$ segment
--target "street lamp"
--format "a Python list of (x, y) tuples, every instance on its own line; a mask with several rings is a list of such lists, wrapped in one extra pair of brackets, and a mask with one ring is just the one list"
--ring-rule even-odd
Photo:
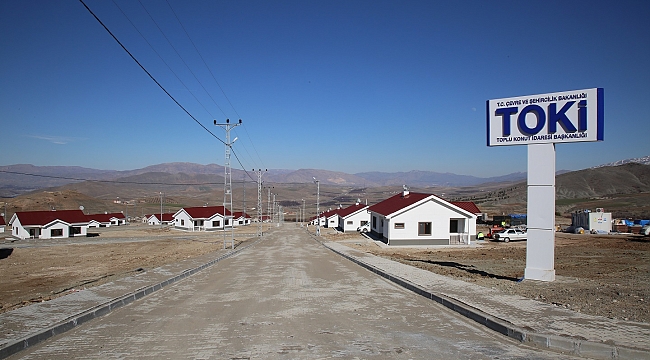
[(317, 216), (316, 235), (319, 236), (320, 236), (320, 223), (319, 204), (319, 194), (320, 190), (319, 189), (320, 185), (320, 181), (313, 177), (314, 182), (317, 184), (317, 207), (316, 212)]

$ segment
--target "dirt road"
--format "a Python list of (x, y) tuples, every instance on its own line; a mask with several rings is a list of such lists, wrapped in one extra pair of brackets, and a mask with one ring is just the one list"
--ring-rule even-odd
[(50, 359), (99, 358), (114, 357), (136, 359), (226, 358), (231, 359), (344, 358), (418, 359), (431, 358), (459, 359), (530, 358), (541, 359), (572, 358), (561, 354), (546, 352), (523, 346), (447, 309), (440, 305), (381, 278), (320, 245), (303, 230), (291, 224), (286, 224), (274, 231), (260, 243), (203, 271), (99, 318), (16, 354), (12, 359), (46, 358)]

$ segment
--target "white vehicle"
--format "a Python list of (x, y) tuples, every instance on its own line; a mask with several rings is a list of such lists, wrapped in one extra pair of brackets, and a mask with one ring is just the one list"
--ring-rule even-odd
[(366, 233), (370, 231), (370, 224), (368, 223), (366, 223), (357, 228), (358, 233), (359, 232)]
[(640, 231), (640, 234), (647, 236), (649, 236), (650, 234), (650, 225), (644, 225)]
[(526, 240), (527, 238), (527, 234), (525, 231), (517, 229), (504, 229), (504, 230), (498, 233), (494, 234), (494, 239), (497, 241), (501, 240), (505, 242), (509, 242), (511, 240)]

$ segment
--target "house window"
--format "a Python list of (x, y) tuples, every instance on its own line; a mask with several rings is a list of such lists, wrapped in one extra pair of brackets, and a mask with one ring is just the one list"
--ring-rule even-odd
[(181, 219), (180, 222), (181, 226), (184, 226), (184, 219)]
[(227, 226), (228, 226), (230, 222), (229, 219), (225, 219), (224, 223), (226, 227)]
[(376, 225), (376, 221), (377, 219), (374, 215), (372, 218), (372, 227), (374, 228), (378, 227)]
[(212, 227), (220, 227), (220, 221), (212, 221)]
[(451, 219), (450, 222), (450, 233), (458, 233), (459, 224), (457, 219)]
[(405, 228), (405, 224), (403, 223), (395, 223), (394, 226), (395, 229), (403, 229)]
[(63, 236), (63, 229), (52, 229), (51, 232), (51, 236), (54, 237)]
[(345, 222), (347, 223), (345, 224), (352, 225), (353, 223), (353, 221), (349, 220)]
[(424, 236), (431, 235), (431, 222), (419, 222), (418, 225), (418, 235), (420, 236)]
[(76, 235), (81, 234), (81, 227), (71, 227), (70, 230), (71, 235)]
[(361, 221), (360, 224), (362, 226), (369, 224), (368, 223), (368, 221)]

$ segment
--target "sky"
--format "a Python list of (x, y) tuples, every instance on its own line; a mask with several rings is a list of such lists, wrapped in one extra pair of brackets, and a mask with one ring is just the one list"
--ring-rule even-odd
[(87, 6), (164, 89), (158, 86), (78, 0), (4, 0), (0, 2), (0, 127), (4, 135), (0, 147), (0, 165), (77, 166), (126, 171), (164, 162), (224, 163), (225, 130), (212, 123), (243, 120), (231, 133), (234, 154), (231, 166), (246, 169), (320, 169), (353, 173), (372, 171), (392, 172), (418, 170), (489, 177), (527, 170), (527, 146), (486, 146), (486, 100), (591, 88), (604, 88), (604, 141), (556, 145), (556, 169), (576, 170), (628, 158), (650, 155), (649, 118), (650, 86), (650, 1), (420, 1), (340, 0), (316, 1), (83, 0)]

